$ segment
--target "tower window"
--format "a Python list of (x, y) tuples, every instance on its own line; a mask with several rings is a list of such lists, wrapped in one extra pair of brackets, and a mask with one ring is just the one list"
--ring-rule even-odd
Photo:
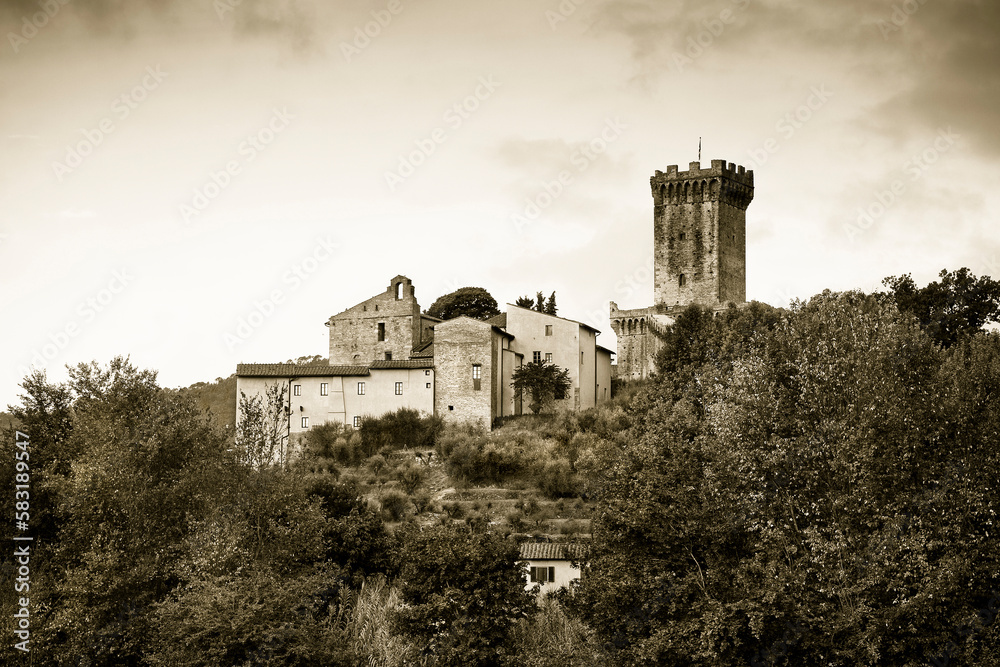
[(377, 340), (380, 342), (385, 341), (385, 322), (379, 322), (377, 326), (378, 331), (378, 335)]
[(680, 274), (679, 277), (679, 287), (684, 287), (686, 284), (686, 278), (685, 274)]
[(679, 235), (679, 240), (684, 241), (686, 238), (686, 233), (682, 232)]
[(481, 390), (481, 364), (473, 364), (472, 368), (473, 384), (473, 390)]
[(391, 351), (386, 351), (385, 354), (385, 360), (392, 360), (392, 355)]
[(395, 299), (398, 300), (402, 299), (403, 295), (403, 284), (404, 283), (400, 282), (396, 284), (396, 290)]

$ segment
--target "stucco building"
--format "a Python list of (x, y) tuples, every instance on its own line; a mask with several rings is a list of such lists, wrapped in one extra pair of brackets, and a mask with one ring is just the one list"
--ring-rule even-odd
[(365, 416), (379, 416), (403, 407), (441, 416), (445, 421), (479, 423), (489, 429), (499, 418), (522, 414), (522, 400), (512, 386), (513, 372), (526, 360), (547, 360), (569, 370), (573, 388), (557, 405), (558, 410), (583, 410), (610, 398), (611, 351), (596, 344), (599, 331), (579, 322), (513, 306), (506, 313), (488, 322), (462, 317), (444, 321), (422, 314), (412, 282), (401, 274), (391, 279), (386, 290), (328, 319), (329, 339), (329, 364), (239, 364), (237, 368), (237, 394), (264, 395), (268, 386), (278, 384), (286, 388), (288, 435), (301, 433), (328, 421), (357, 427)]
[(654, 305), (648, 308), (620, 309), (614, 301), (610, 305), (610, 324), (618, 337), (617, 371), (620, 379), (638, 379), (648, 377), (655, 369), (654, 358), (660, 346), (656, 332), (673, 323), (672, 312), (694, 303), (718, 310), (734, 305), (743, 306), (746, 300), (746, 211), (754, 195), (753, 171), (722, 160), (712, 160), (709, 168), (702, 169), (699, 162), (690, 163), (688, 171), (678, 171), (677, 165), (669, 165), (666, 172), (656, 171), (650, 182), (653, 199)]

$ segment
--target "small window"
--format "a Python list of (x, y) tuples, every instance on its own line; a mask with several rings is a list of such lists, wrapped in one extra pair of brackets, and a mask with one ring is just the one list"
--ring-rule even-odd
[(301, 426), (304, 430), (309, 428), (309, 417), (305, 416), (301, 417)]
[(552, 353), (546, 353), (545, 356), (545, 362), (547, 363), (551, 363), (552, 361)]
[(552, 330), (553, 329), (552, 325), (545, 325), (545, 336), (551, 336), (553, 335)]
[(584, 351), (581, 350), (580, 355), (580, 360), (581, 366), (584, 362)]
[(391, 351), (386, 351), (385, 354), (385, 360), (392, 360), (392, 355)]
[(680, 274), (679, 277), (679, 287), (684, 287), (686, 284), (686, 278), (685, 274)]
[(430, 374), (430, 370), (425, 370), (425, 376), (429, 376)]
[(472, 368), (473, 386), (473, 390), (481, 390), (481, 364), (473, 364)]
[(354, 428), (360, 428), (361, 426), (361, 417), (356, 415), (353, 419), (353, 424)]
[(426, 383), (426, 388), (429, 389), (431, 388), (431, 383)]
[(358, 395), (365, 395), (365, 382), (358, 382), (358, 386), (357, 384), (358, 390)]
[(293, 395), (296, 396), (300, 396), (301, 394), (301, 385), (297, 384), (293, 386)]
[(540, 583), (542, 584), (555, 581), (555, 567), (530, 567), (530, 577), (531, 583)]
[(402, 395), (403, 393), (403, 383), (401, 382), (396, 382), (395, 385), (395, 394), (398, 395)]
[(320, 395), (323, 396), (328, 396), (328, 383), (321, 383), (320, 386)]
[(680, 241), (684, 241), (686, 238), (686, 233), (682, 232), (679, 235), (679, 239)]
[(377, 325), (377, 340), (380, 342), (385, 341), (385, 323), (380, 321)]
[(448, 408), (449, 411), (454, 411), (454, 406), (449, 405)]
[(541, 352), (539, 351), (534, 351), (533, 354), (533, 362), (536, 363), (540, 363), (542, 358), (541, 356)]
[(395, 300), (399, 300), (403, 298), (403, 284), (404, 283), (400, 282), (396, 284), (396, 289)]

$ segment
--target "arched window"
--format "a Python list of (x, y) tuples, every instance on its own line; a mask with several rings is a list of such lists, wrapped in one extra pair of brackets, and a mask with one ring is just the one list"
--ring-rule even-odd
[(680, 274), (679, 277), (679, 287), (683, 288), (686, 284), (686, 278), (685, 274)]
[(402, 299), (403, 295), (403, 284), (404, 283), (400, 282), (396, 284), (395, 299), (398, 300)]

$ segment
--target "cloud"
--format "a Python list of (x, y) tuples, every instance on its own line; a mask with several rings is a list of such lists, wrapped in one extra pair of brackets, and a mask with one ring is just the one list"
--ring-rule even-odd
[(684, 72), (695, 76), (721, 70), (739, 73), (774, 87), (821, 72), (841, 77), (853, 87), (858, 100), (857, 126), (905, 138), (951, 124), (987, 157), (1000, 156), (1000, 67), (1000, 3), (977, 0), (849, 0), (836, 3), (799, 3), (788, 0), (683, 0), (665, 3), (660, 0), (604, 0), (592, 14), (595, 30), (618, 33), (628, 38), (641, 83), (671, 85), (671, 77)]

